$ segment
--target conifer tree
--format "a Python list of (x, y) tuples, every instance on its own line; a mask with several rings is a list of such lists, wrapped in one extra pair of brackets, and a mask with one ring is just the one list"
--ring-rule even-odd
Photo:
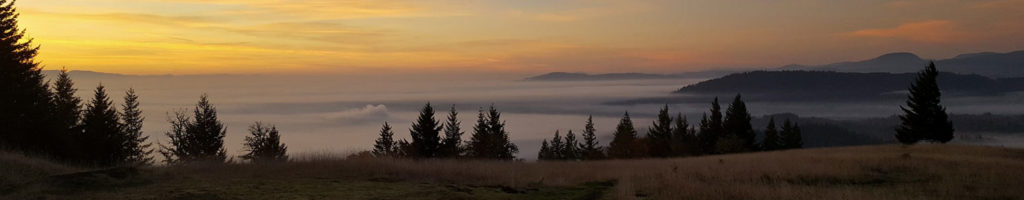
[(83, 114), (82, 127), (83, 131), (81, 137), (83, 144), (84, 162), (99, 166), (110, 166), (126, 162), (129, 156), (127, 152), (123, 151), (124, 146), (127, 142), (127, 138), (122, 135), (122, 129), (116, 108), (112, 106), (112, 102), (108, 97), (103, 85), (99, 85), (95, 90), (93, 99), (87, 107)]
[(551, 150), (548, 143), (547, 139), (544, 139), (540, 148), (540, 150), (538, 153), (538, 160), (550, 160), (551, 158)]
[(172, 164), (179, 163), (186, 163), (199, 161), (206, 162), (226, 162), (227, 157), (223, 144), (223, 139), (226, 134), (226, 129), (222, 123), (218, 120), (215, 107), (209, 101), (207, 95), (203, 94), (200, 99), (193, 112), (194, 118), (189, 118), (186, 114), (179, 112), (175, 113), (175, 118), (171, 120), (172, 130), (166, 134), (171, 140), (170, 146), (162, 146), (161, 154), (165, 157), (165, 161)]
[(515, 158), (515, 154), (518, 153), (518, 147), (509, 140), (508, 133), (504, 128), (506, 123), (500, 119), (501, 113), (492, 105), (486, 115), (482, 109), (480, 110), (477, 123), (474, 128), (474, 132), (468, 145), (468, 150), (467, 154), (471, 157), (479, 159), (487, 159), (510, 160)]
[(782, 148), (787, 149), (793, 149), (802, 148), (803, 146), (801, 131), (798, 124), (791, 123), (791, 121), (787, 119), (784, 123), (781, 133), (782, 137)]
[(55, 156), (63, 157), (68, 159), (77, 158), (82, 158), (81, 152), (77, 150), (81, 147), (79, 143), (73, 140), (82, 134), (81, 124), (81, 108), (82, 106), (81, 99), (75, 96), (77, 90), (66, 69), (62, 69), (57, 79), (54, 83), (53, 100), (54, 116), (60, 130), (57, 137), (53, 141), (64, 148), (58, 148)]
[(782, 139), (780, 136), (775, 124), (774, 118), (772, 117), (769, 122), (764, 132), (765, 136), (762, 143), (762, 150), (767, 151), (779, 150), (784, 148), (783, 146)]
[(581, 145), (581, 151), (583, 155), (583, 159), (590, 160), (600, 159), (604, 158), (598, 139), (596, 135), (596, 130), (594, 127), (592, 116), (589, 116), (586, 123), (583, 134), (583, 142)]
[(125, 95), (120, 117), (122, 121), (122, 137), (127, 138), (122, 142), (126, 142), (122, 146), (122, 150), (127, 154), (127, 158), (126, 162), (130, 164), (143, 165), (152, 164), (152, 157), (150, 156), (153, 151), (151, 148), (152, 143), (147, 143), (149, 136), (145, 136), (142, 131), (144, 118), (139, 103), (138, 96), (132, 88), (129, 88)]
[(462, 141), (461, 137), (463, 134), (460, 127), (461, 122), (458, 120), (457, 116), (458, 114), (454, 106), (452, 106), (447, 120), (444, 125), (444, 130), (445, 136), (441, 144), (441, 150), (440, 148), (441, 157), (453, 158), (462, 156), (464, 149), (462, 145)]
[(748, 111), (745, 104), (741, 99), (741, 95), (737, 95), (727, 110), (723, 126), (728, 136), (741, 140), (737, 142), (742, 146), (734, 148), (740, 152), (756, 150), (757, 148), (755, 141), (756, 134), (753, 130), (751, 123), (751, 116)]
[(909, 89), (910, 93), (906, 102), (906, 107), (902, 106), (899, 108), (905, 113), (900, 116), (901, 124), (897, 127), (895, 136), (898, 141), (905, 144), (913, 144), (919, 141), (928, 141), (942, 143), (946, 143), (953, 139), (954, 128), (952, 123), (949, 119), (944, 107), (940, 105), (941, 93), (937, 83), (937, 77), (939, 74), (932, 61), (923, 71), (919, 72), (916, 80)]
[(509, 138), (508, 132), (505, 129), (506, 124), (500, 117), (501, 113), (497, 111), (493, 105), (489, 108), (488, 117), (488, 124), (490, 128), (491, 135), (493, 136), (494, 143), (497, 148), (496, 151), (497, 152), (496, 157), (503, 160), (511, 160), (515, 158), (515, 154), (519, 152), (518, 148)]
[(250, 135), (245, 137), (244, 148), (245, 154), (239, 157), (254, 163), (275, 162), (283, 162), (288, 160), (287, 151), (287, 146), (280, 141), (280, 135), (275, 125), (271, 125), (267, 126), (260, 122), (256, 122), (249, 127)]
[(690, 127), (689, 123), (685, 117), (680, 112), (675, 119), (675, 127), (672, 131), (672, 148), (674, 156), (689, 156), (698, 155), (701, 150), (699, 145), (699, 141), (697, 137)]
[(562, 154), (565, 152), (566, 145), (563, 140), (558, 130), (557, 129), (551, 141), (550, 146), (552, 158), (558, 160), (564, 160), (566, 159), (566, 155)]
[(710, 119), (707, 114), (704, 114), (700, 123), (700, 132), (699, 136), (701, 141), (701, 145), (705, 154), (716, 154), (716, 147), (719, 139), (723, 134), (723, 122), (720, 104), (719, 104), (717, 96), (712, 103)]
[(647, 145), (649, 149), (648, 152), (650, 156), (657, 157), (668, 157), (672, 155), (671, 138), (672, 130), (672, 124), (673, 120), (668, 113), (668, 107), (666, 104), (659, 112), (656, 120), (648, 130), (647, 139), (648, 143)]
[(574, 133), (570, 129), (565, 137), (565, 141), (563, 149), (561, 153), (565, 160), (581, 160), (580, 145)]
[(394, 133), (391, 127), (388, 122), (384, 122), (379, 134), (379, 138), (375, 141), (374, 148), (371, 152), (377, 157), (398, 157), (400, 149), (397, 142), (393, 139)]
[(32, 39), (25, 36), (25, 30), (18, 28), (18, 19), (19, 15), (14, 5), (14, 1), (0, 0), (0, 123), (0, 145), (0, 149), (10, 149), (18, 151), (54, 156), (60, 156), (62, 148), (67, 147), (59, 142), (62, 137), (66, 138), (68, 134), (60, 127), (66, 127), (53, 117), (54, 112), (52, 96), (41, 72), (41, 68), (34, 59), (40, 47), (32, 44)]
[(467, 144), (468, 155), (475, 158), (480, 159), (486, 158), (493, 153), (487, 152), (495, 147), (491, 147), (489, 131), (489, 127), (487, 123), (487, 118), (482, 109), (482, 107), (478, 112), (478, 119), (476, 124), (474, 125), (473, 132), (470, 139), (469, 144)]
[(637, 139), (637, 133), (627, 111), (617, 126), (611, 143), (609, 143), (609, 149), (608, 156), (612, 158), (623, 159), (631, 158), (635, 155), (634, 148), (634, 144)]
[(434, 110), (428, 102), (422, 109), (416, 123), (415, 121), (410, 129), (410, 133), (412, 140), (412, 144), (415, 151), (413, 157), (426, 158), (433, 158), (438, 156), (442, 141), (440, 133), (442, 128), (442, 126), (439, 121), (434, 118)]

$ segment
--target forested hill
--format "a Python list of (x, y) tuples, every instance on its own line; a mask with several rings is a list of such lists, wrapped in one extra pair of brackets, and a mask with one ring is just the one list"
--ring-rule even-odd
[[(962, 54), (952, 58), (933, 60), (939, 71), (966, 74), (977, 74), (993, 78), (1024, 77), (1024, 51), (1016, 51), (1005, 53), (997, 53), (989, 52)], [(811, 70), (826, 71), (849, 72), (875, 72), (898, 73), (909, 73), (918, 71), (929, 63), (930, 59), (923, 59), (912, 53), (902, 52), (885, 54), (875, 58), (861, 61), (842, 62), (816, 66), (790, 65), (781, 67), (782, 70)]]
[[(820, 101), (851, 100), (863, 100), (893, 98), (904, 98), (903, 92), (910, 86), (916, 76), (914, 73), (903, 73), (899, 74), (885, 73), (865, 73), (810, 71), (755, 71), (734, 74), (690, 85), (677, 90), (675, 93), (728, 95), (741, 94), (764, 100), (784, 100), (791, 101), (795, 100)], [(978, 75), (967, 75), (944, 73), (938, 77), (940, 86), (946, 95), (955, 96), (983, 96), (1000, 95), (1008, 92), (1024, 90), (1024, 78), (994, 79)]]

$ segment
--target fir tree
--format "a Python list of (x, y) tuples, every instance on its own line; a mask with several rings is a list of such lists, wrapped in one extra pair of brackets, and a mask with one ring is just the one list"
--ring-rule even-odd
[(150, 148), (152, 144), (146, 142), (150, 136), (144, 136), (142, 131), (144, 118), (139, 103), (138, 96), (132, 88), (129, 88), (125, 95), (120, 117), (122, 121), (122, 137), (127, 138), (122, 142), (126, 142), (122, 146), (122, 151), (126, 152), (127, 156), (127, 163), (134, 164), (147, 165), (152, 163), (152, 157), (149, 155), (154, 151)]
[(579, 143), (574, 133), (570, 129), (566, 135), (564, 146), (561, 153), (565, 160), (581, 160), (580, 148)]
[(689, 156), (698, 155), (700, 151), (699, 141), (697, 137), (690, 127), (689, 123), (685, 117), (680, 112), (675, 119), (675, 127), (672, 131), (672, 147), (673, 155), (678, 156)]
[(751, 124), (751, 116), (748, 111), (745, 104), (741, 99), (741, 95), (737, 95), (727, 110), (723, 126), (728, 136), (741, 140), (737, 143), (742, 146), (735, 148), (742, 152), (756, 150), (757, 148), (755, 141), (756, 136)]
[(784, 149), (793, 149), (802, 148), (803, 146), (801, 131), (798, 124), (791, 123), (791, 121), (787, 119), (784, 123), (781, 133), (782, 147)]
[(397, 142), (393, 139), (394, 133), (391, 127), (388, 122), (384, 122), (379, 134), (379, 138), (375, 141), (374, 148), (371, 152), (377, 157), (395, 157), (399, 156), (400, 149)]
[(722, 126), (723, 122), (720, 105), (717, 96), (712, 103), (712, 107), (710, 111), (711, 115), (710, 117), (706, 114), (704, 114), (700, 123), (700, 133), (699, 135), (704, 154), (713, 154), (717, 153), (716, 150), (717, 143), (720, 137), (724, 134)]
[(599, 144), (598, 139), (596, 135), (596, 130), (594, 127), (592, 116), (589, 116), (586, 123), (583, 134), (583, 142), (581, 145), (581, 150), (583, 154), (583, 159), (591, 160), (600, 159), (604, 158), (604, 155)]
[(783, 146), (782, 139), (780, 136), (775, 124), (773, 116), (769, 121), (769, 122), (764, 132), (765, 136), (761, 144), (764, 151), (768, 151), (779, 150), (784, 148)]
[(563, 140), (558, 130), (557, 129), (551, 141), (550, 145), (551, 155), (553, 159), (558, 160), (565, 160), (567, 156), (563, 154), (566, 147), (566, 145)]
[(939, 74), (932, 61), (923, 71), (919, 72), (916, 80), (909, 89), (910, 93), (906, 102), (906, 107), (902, 106), (899, 108), (905, 113), (900, 116), (901, 124), (896, 130), (895, 138), (903, 144), (913, 144), (923, 140), (932, 142), (945, 143), (953, 139), (954, 128), (952, 123), (949, 119), (944, 107), (940, 105), (941, 92), (937, 83), (937, 77)]
[(468, 155), (475, 158), (481, 159), (486, 158), (493, 153), (487, 152), (495, 147), (491, 147), (489, 131), (489, 127), (487, 123), (487, 118), (482, 109), (478, 111), (478, 119), (476, 124), (474, 125), (473, 132), (470, 139), (469, 144), (467, 144)]
[(81, 141), (84, 145), (83, 151), (85, 162), (99, 166), (110, 166), (125, 163), (129, 157), (128, 152), (123, 151), (124, 146), (127, 142), (127, 138), (122, 135), (122, 129), (116, 108), (112, 106), (112, 102), (107, 95), (104, 86), (99, 85), (95, 90), (93, 99), (84, 112), (83, 116)]
[(634, 148), (635, 150), (634, 144), (637, 139), (637, 133), (627, 111), (617, 126), (611, 143), (609, 143), (609, 149), (608, 156), (612, 158), (623, 159), (631, 158), (635, 155)]
[(444, 130), (445, 136), (441, 144), (441, 150), (440, 148), (441, 157), (446, 157), (453, 158), (462, 156), (464, 149), (462, 145), (462, 141), (461, 137), (463, 134), (460, 127), (461, 122), (458, 120), (457, 116), (458, 114), (454, 106), (452, 106), (447, 120), (444, 125)]
[(273, 162), (283, 162), (288, 160), (287, 151), (287, 146), (280, 141), (280, 135), (275, 125), (271, 125), (267, 126), (260, 122), (256, 122), (249, 127), (250, 135), (245, 137), (244, 150), (245, 154), (239, 157), (254, 163)]
[(410, 134), (412, 139), (412, 143), (415, 153), (411, 156), (422, 158), (433, 158), (438, 156), (438, 151), (441, 145), (441, 138), (440, 133), (442, 126), (439, 121), (434, 118), (434, 111), (430, 103), (427, 103), (421, 111), (417, 121), (413, 123), (412, 127), (410, 129)]
[(493, 105), (489, 108), (488, 117), (488, 126), (490, 127), (490, 131), (493, 138), (497, 153), (496, 156), (497, 159), (506, 160), (511, 160), (515, 158), (515, 154), (518, 153), (518, 147), (514, 144), (513, 144), (509, 138), (508, 132), (505, 129), (505, 121), (501, 120), (500, 117), (501, 113), (497, 111)]
[(659, 112), (656, 120), (648, 130), (647, 139), (648, 143), (647, 145), (649, 149), (648, 152), (650, 156), (657, 157), (668, 157), (672, 155), (671, 143), (672, 125), (673, 120), (668, 113), (668, 107), (666, 104)]
[(515, 158), (515, 154), (518, 153), (518, 147), (509, 140), (508, 133), (504, 128), (506, 123), (500, 119), (501, 113), (492, 105), (486, 115), (482, 109), (480, 110), (477, 123), (474, 128), (474, 132), (467, 147), (468, 151), (467, 154), (471, 157), (479, 159), (487, 159), (510, 160)]
[(223, 146), (223, 139), (226, 134), (226, 129), (222, 123), (218, 120), (215, 107), (211, 105), (206, 94), (200, 96), (200, 100), (193, 111), (194, 117), (190, 119), (183, 113), (179, 112), (175, 114), (175, 118), (171, 120), (172, 130), (166, 134), (171, 140), (171, 146), (162, 146), (161, 154), (165, 157), (165, 162), (172, 163), (184, 163), (200, 161), (205, 162), (227, 162), (226, 152)]
[(548, 160), (552, 159), (551, 154), (551, 149), (547, 140), (548, 139), (544, 139), (540, 148), (540, 150), (538, 153), (538, 160)]
[(0, 0), (0, 122), (0, 149), (9, 149), (43, 155), (59, 156), (65, 153), (60, 150), (67, 147), (60, 143), (61, 139), (69, 136), (62, 127), (67, 127), (54, 118), (53, 97), (37, 63), (34, 59), (40, 47), (32, 44), (33, 39), (25, 37), (25, 30), (18, 28), (18, 19), (19, 15), (14, 5), (14, 1)]
[(60, 131), (58, 137), (53, 142), (60, 144), (65, 148), (58, 148), (55, 156), (67, 158), (82, 158), (78, 149), (81, 148), (79, 143), (74, 141), (75, 137), (79, 137), (82, 132), (81, 125), (81, 108), (82, 106), (81, 99), (75, 96), (77, 90), (66, 69), (62, 69), (57, 79), (54, 83), (53, 100), (54, 116), (59, 126)]

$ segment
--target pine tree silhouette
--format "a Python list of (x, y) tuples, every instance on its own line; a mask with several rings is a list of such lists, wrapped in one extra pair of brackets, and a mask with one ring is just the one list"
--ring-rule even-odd
[(727, 110), (723, 126), (727, 135), (731, 138), (740, 139), (737, 143), (742, 146), (736, 147), (725, 147), (733, 150), (741, 152), (756, 150), (757, 148), (755, 141), (756, 134), (753, 130), (751, 123), (751, 116), (748, 111), (745, 104), (742, 100), (740, 95), (737, 95)]
[(283, 162), (288, 160), (287, 151), (287, 146), (282, 143), (281, 144), (279, 131), (277, 129), (275, 125), (265, 125), (261, 122), (256, 122), (249, 127), (250, 135), (245, 137), (244, 147), (243, 151), (246, 153), (239, 157), (254, 163), (273, 162)]
[(798, 124), (793, 123), (788, 119), (784, 122), (781, 133), (782, 137), (782, 149), (791, 149), (802, 148), (803, 146), (801, 131)]
[(540, 150), (538, 153), (538, 160), (550, 160), (552, 159), (551, 152), (552, 151), (547, 140), (548, 139), (544, 139), (540, 148)]
[(129, 88), (125, 95), (120, 117), (122, 121), (122, 137), (125, 137), (124, 143), (121, 150), (127, 154), (126, 163), (136, 165), (147, 165), (152, 164), (153, 159), (151, 155), (153, 151), (151, 148), (152, 144), (146, 142), (150, 136), (144, 136), (142, 131), (144, 118), (139, 103), (139, 97), (133, 88)]
[(206, 94), (200, 96), (200, 100), (193, 111), (194, 117), (190, 118), (185, 114), (181, 112), (175, 112), (175, 118), (171, 119), (172, 130), (166, 134), (171, 140), (170, 146), (161, 145), (162, 149), (160, 152), (165, 158), (165, 162), (171, 164), (195, 162), (218, 162), (222, 163), (227, 161), (226, 151), (223, 146), (223, 139), (226, 134), (226, 129), (218, 119), (215, 107), (211, 105)]
[(412, 141), (412, 145), (415, 150), (413, 157), (424, 158), (433, 158), (438, 156), (442, 141), (440, 134), (441, 129), (443, 128), (439, 121), (434, 118), (434, 110), (428, 102), (422, 109), (416, 123), (415, 121), (410, 129), (410, 133)]
[(691, 128), (686, 118), (682, 113), (678, 113), (675, 119), (675, 128), (672, 129), (672, 141), (671, 145), (672, 149), (672, 154), (675, 156), (690, 156), (699, 155), (700, 151), (699, 140)]
[(717, 96), (712, 103), (712, 107), (710, 111), (711, 115), (710, 117), (706, 114), (703, 115), (700, 124), (700, 132), (699, 136), (704, 154), (714, 154), (718, 153), (716, 148), (719, 138), (721, 138), (723, 134), (723, 122), (720, 104), (719, 104)]
[(942, 143), (946, 143), (953, 139), (954, 128), (952, 123), (949, 119), (944, 107), (940, 105), (941, 92), (937, 83), (937, 77), (939, 74), (935, 67), (934, 61), (922, 71), (918, 73), (917, 80), (911, 85), (906, 107), (902, 106), (899, 108), (905, 113), (900, 116), (901, 124), (896, 130), (895, 138), (903, 144), (913, 144), (923, 140)]
[(62, 146), (57, 148), (53, 155), (67, 159), (78, 159), (82, 162), (84, 158), (80, 151), (81, 145), (75, 138), (80, 136), (82, 132), (81, 125), (81, 116), (82, 104), (81, 99), (74, 95), (77, 91), (67, 69), (62, 69), (57, 79), (54, 83), (53, 102), (53, 113), (60, 130), (57, 134), (58, 137), (53, 138), (53, 142)]
[(375, 141), (374, 148), (371, 152), (377, 157), (398, 157), (400, 149), (397, 142), (393, 139), (394, 133), (391, 127), (388, 122), (384, 122), (379, 134), (379, 138)]
[(673, 121), (668, 112), (668, 107), (666, 104), (659, 112), (656, 120), (648, 130), (647, 139), (648, 143), (647, 145), (649, 149), (648, 152), (651, 157), (668, 157), (672, 155), (671, 141), (672, 141), (671, 135), (673, 130), (671, 126)]
[(569, 130), (565, 137), (565, 141), (563, 149), (561, 153), (565, 160), (571, 160), (575, 161), (577, 160), (581, 160), (580, 148), (579, 143), (575, 135), (572, 130)]
[(99, 166), (110, 166), (123, 163), (127, 161), (129, 156), (128, 152), (123, 151), (129, 139), (124, 137), (117, 110), (112, 106), (112, 102), (107, 96), (104, 85), (99, 85), (95, 90), (93, 99), (85, 110), (83, 115), (81, 140), (84, 145), (83, 151), (86, 164), (87, 163)]
[(605, 156), (599, 144), (598, 139), (596, 135), (596, 129), (594, 128), (593, 117), (589, 115), (584, 129), (583, 136), (583, 142), (581, 145), (581, 150), (583, 154), (583, 159), (590, 160), (603, 159)]
[(59, 138), (69, 135), (60, 127), (65, 127), (53, 115), (55, 110), (52, 103), (52, 96), (37, 63), (34, 59), (40, 47), (32, 44), (33, 39), (25, 37), (25, 30), (18, 28), (18, 19), (19, 15), (14, 5), (14, 1), (0, 0), (0, 122), (0, 149), (10, 149), (23, 152), (52, 156), (61, 156), (61, 150), (66, 147)]
[(551, 141), (550, 145), (551, 155), (553, 159), (558, 160), (564, 160), (567, 158), (565, 154), (564, 155), (565, 151), (566, 145), (558, 130), (557, 129)]
[(769, 121), (769, 122), (764, 132), (765, 136), (761, 144), (763, 150), (768, 151), (779, 150), (784, 148), (783, 146), (782, 139), (780, 136), (775, 124), (773, 116)]
[(518, 147), (509, 140), (508, 132), (504, 128), (506, 123), (500, 119), (501, 113), (492, 105), (486, 114), (482, 109), (479, 111), (477, 124), (474, 127), (474, 132), (467, 146), (468, 151), (467, 153), (469, 157), (481, 159), (511, 160), (515, 158), (515, 154), (519, 151)]
[(630, 118), (629, 114), (627, 111), (617, 126), (611, 143), (609, 143), (609, 149), (608, 156), (612, 158), (623, 159), (633, 158), (636, 153), (634, 144), (636, 143), (637, 137), (637, 133)]
[(461, 122), (457, 118), (458, 113), (453, 105), (450, 110), (448, 118), (444, 125), (444, 131), (445, 135), (443, 140), (441, 143), (441, 148), (440, 152), (442, 157), (455, 158), (463, 156), (464, 147), (462, 145), (462, 140), (461, 138), (463, 134), (460, 127)]

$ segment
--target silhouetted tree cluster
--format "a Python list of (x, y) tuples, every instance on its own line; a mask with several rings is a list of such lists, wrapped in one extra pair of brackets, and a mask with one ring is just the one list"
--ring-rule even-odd
[[(435, 119), (433, 107), (428, 103), (422, 108), (417, 120), (410, 129), (411, 142), (395, 139), (391, 126), (385, 122), (374, 145), (372, 153), (376, 157), (440, 158), (461, 158), (510, 160), (515, 158), (515, 154), (518, 153), (518, 147), (509, 140), (507, 131), (504, 130), (505, 122), (500, 119), (500, 113), (493, 106), (485, 113), (482, 109), (479, 113), (477, 123), (474, 127), (470, 140), (464, 143), (461, 137), (464, 133), (461, 129), (461, 123), (458, 118), (458, 113), (455, 107), (451, 106), (447, 119), (443, 124)], [(444, 134), (440, 135), (443, 129)]]
[(245, 160), (256, 163), (261, 162), (280, 162), (287, 161), (287, 146), (281, 143), (279, 131), (277, 129), (275, 125), (265, 125), (261, 122), (257, 122), (249, 127), (250, 136), (246, 136), (244, 144), (243, 142), (245, 154), (239, 157)]
[(649, 128), (645, 137), (639, 137), (628, 112), (624, 114), (617, 126), (607, 150), (603, 151), (598, 147), (594, 133), (592, 118), (588, 118), (587, 125), (584, 131), (584, 143), (574, 145), (575, 138), (571, 131), (563, 138), (557, 130), (553, 139), (543, 141), (538, 156), (538, 160), (578, 160), (607, 158), (622, 159), (652, 157), (678, 157), (728, 153), (737, 153), (764, 150), (778, 150), (796, 148), (802, 148), (802, 139), (799, 127), (787, 120), (781, 132), (776, 127), (773, 119), (764, 131), (766, 140), (759, 142), (755, 141), (756, 133), (751, 124), (751, 117), (740, 95), (737, 95), (723, 116), (717, 97), (712, 103), (709, 116), (706, 112), (698, 125), (691, 125), (682, 113), (671, 116), (667, 105), (660, 109), (655, 120)]
[(471, 158), (482, 159), (511, 160), (515, 158), (515, 154), (519, 151), (517, 146), (510, 141), (508, 133), (505, 129), (505, 121), (501, 120), (501, 113), (497, 111), (493, 104), (486, 113), (481, 109), (478, 114), (478, 119), (477, 123), (474, 127), (473, 133), (467, 147), (467, 156)]
[(216, 109), (209, 101), (207, 95), (203, 94), (193, 111), (193, 116), (191, 117), (182, 112), (176, 112), (174, 118), (170, 120), (172, 131), (165, 133), (170, 139), (170, 146), (162, 146), (160, 153), (165, 157), (165, 162), (170, 163), (194, 162), (198, 161), (205, 162), (227, 162), (227, 157), (226, 152), (223, 146), (226, 129), (223, 124), (217, 117)]
[(913, 144), (923, 140), (932, 142), (945, 143), (953, 139), (954, 128), (946, 112), (944, 107), (940, 105), (941, 92), (938, 86), (937, 78), (939, 74), (933, 62), (919, 73), (916, 80), (909, 89), (910, 93), (906, 102), (906, 107), (900, 107), (904, 114), (899, 117), (901, 122), (900, 126), (896, 130), (895, 138), (903, 144)]

